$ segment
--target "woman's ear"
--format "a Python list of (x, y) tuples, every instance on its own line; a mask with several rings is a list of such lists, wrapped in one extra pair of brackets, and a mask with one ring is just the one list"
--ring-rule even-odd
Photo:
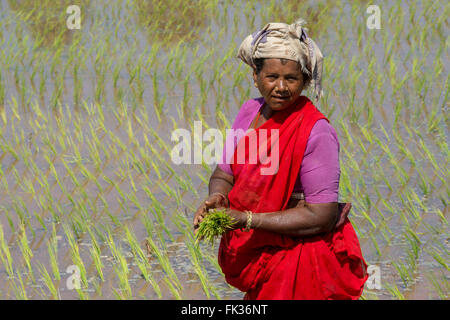
[(257, 85), (258, 81), (258, 77), (256, 71), (257, 70), (253, 70), (253, 78), (256, 89), (258, 87)]

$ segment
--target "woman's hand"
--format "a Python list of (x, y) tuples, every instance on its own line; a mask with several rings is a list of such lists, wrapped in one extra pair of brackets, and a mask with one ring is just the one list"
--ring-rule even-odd
[(226, 212), (235, 222), (234, 226), (233, 224), (233, 229), (236, 229), (245, 228), (247, 223), (247, 214), (244, 212), (236, 210), (231, 209), (227, 208), (229, 209), (226, 209)]
[(217, 208), (221, 208), (228, 207), (228, 202), (227, 198), (223, 195), (219, 193), (213, 193), (203, 202), (197, 210), (195, 214), (193, 223), (194, 225), (194, 233), (198, 229), (199, 225), (209, 210)]

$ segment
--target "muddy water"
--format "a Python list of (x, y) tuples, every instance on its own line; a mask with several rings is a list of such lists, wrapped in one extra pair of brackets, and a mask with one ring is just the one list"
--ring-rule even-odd
[[(104, 126), (123, 141), (128, 141), (127, 124), (120, 125), (112, 113), (119, 109), (122, 101), (127, 105), (127, 112), (130, 116), (135, 109), (148, 115), (149, 124), (169, 146), (173, 128), (172, 117), (179, 128), (189, 128), (189, 122), (198, 119), (193, 110), (199, 104), (206, 124), (216, 127), (216, 106), (232, 122), (240, 105), (245, 99), (259, 95), (251, 83), (250, 73), (234, 88), (231, 75), (209, 85), (213, 70), (205, 67), (203, 75), (188, 74), (189, 66), (212, 47), (218, 49), (206, 61), (211, 64), (232, 46), (236, 47), (243, 38), (267, 22), (258, 13), (264, 5), (258, 0), (253, 10), (254, 18), (250, 18), (242, 3), (231, 5), (221, 4), (216, 12), (206, 15), (192, 37), (181, 31), (172, 44), (162, 44), (156, 56), (157, 61), (151, 69), (142, 71), (140, 78), (144, 90), (140, 101), (128, 85), (129, 73), (122, 65), (117, 86), (120, 91), (114, 91), (112, 71), (104, 75), (104, 89), (101, 101), (105, 111)], [(359, 234), (364, 255), (368, 263), (380, 266), (382, 284), (396, 284), (408, 299), (438, 298), (426, 274), (434, 272), (436, 282), (445, 283), (449, 276), (426, 251), (417, 258), (413, 284), (405, 287), (392, 263), (394, 257), (405, 259), (408, 245), (400, 235), (405, 231), (400, 216), (392, 216), (382, 207), (380, 197), (375, 192), (374, 185), (380, 192), (381, 196), (397, 210), (406, 210), (402, 202), (382, 183), (373, 178), (375, 166), (371, 159), (364, 159), (361, 154), (353, 153), (354, 158), (361, 168), (364, 184), (354, 181), (361, 193), (367, 194), (374, 205), (367, 212), (377, 222), (375, 206), (379, 206), (389, 218), (387, 224), (394, 235), (390, 244), (379, 231), (374, 237), (381, 248), (381, 254), (376, 252), (371, 237), (363, 236), (371, 227), (361, 215), (361, 199), (344, 199), (355, 203), (352, 220)], [(110, 71), (120, 65), (120, 57), (125, 56), (131, 63), (149, 55), (153, 46), (162, 39), (146, 32), (142, 18), (134, 7), (125, 5), (125, 1), (93, 1), (87, 7), (80, 32), (86, 41), (85, 50), (100, 47), (109, 35), (117, 38), (106, 46), (104, 59), (113, 55)], [(11, 192), (0, 187), (0, 205), (7, 209), (15, 226), (19, 225), (14, 206), (16, 198), (22, 198), (29, 214), (34, 233), (26, 231), (33, 253), (32, 264), (35, 271), (36, 282), (29, 281), (27, 272), (23, 272), (29, 298), (39, 298), (44, 284), (37, 271), (38, 262), (43, 264), (50, 271), (46, 242), (50, 236), (53, 219), (51, 213), (43, 211), (37, 200), (22, 192), (16, 185), (17, 179), (9, 168), (14, 167), (20, 176), (33, 177), (22, 161), (16, 162), (8, 152), (0, 161)], [(178, 212), (187, 212), (190, 220), (193, 210), (206, 195), (207, 187), (197, 175), (209, 176), (204, 168), (198, 165), (172, 166), (174, 172), (183, 176), (186, 169), (198, 196), (191, 192), (183, 192), (183, 203), (180, 207), (160, 189), (154, 190), (155, 197), (164, 206), (167, 226), (171, 231), (174, 241), (166, 237), (171, 264), (183, 285), (182, 297), (196, 299), (205, 297), (189, 258), (184, 236), (170, 220)], [(46, 147), (43, 136), (28, 136), (33, 130), (26, 124), (36, 116), (30, 113), (26, 101), (36, 100), (43, 106), (50, 106), (59, 81), (50, 77), (50, 59), (43, 67), (45, 75), (35, 74), (34, 86), (45, 80), (45, 94), (41, 97), (36, 90), (29, 90), (23, 101), (20, 97), (20, 91), (15, 85), (14, 68), (17, 64), (18, 72), (27, 74), (27, 84), (31, 89), (30, 70), (17, 63), (2, 68), (6, 84), (6, 102), (15, 97), (21, 109), (22, 119), (15, 132), (23, 130), (38, 168), (48, 168), (48, 163), (39, 151)], [(367, 104), (367, 108), (373, 108), (373, 123), (381, 123), (389, 131), (393, 124), (393, 112), (397, 99), (411, 99), (401, 115), (407, 123), (415, 125), (415, 113), (420, 107), (412, 84), (398, 97), (394, 97), (392, 85), (388, 82), (370, 90), (374, 102)], [(343, 38), (339, 28), (332, 28), (315, 37), (327, 59), (334, 60), (337, 65), (344, 63), (349, 64), (353, 56), (362, 58), (355, 63), (355, 69), (367, 70), (370, 58), (362, 56), (358, 41), (357, 30), (349, 27)], [(89, 276), (89, 287), (86, 291), (92, 299), (115, 298), (114, 290), (119, 287), (114, 271), (115, 262), (107, 248), (103, 252), (105, 283), (97, 277), (89, 253), (91, 243), (87, 234), (81, 234), (79, 240), (81, 254)], [(348, 79), (353, 71), (346, 66), (337, 80), (332, 73), (325, 73), (326, 102), (320, 108), (325, 114), (335, 108), (330, 118), (343, 142), (344, 136), (337, 123), (351, 100), (348, 83), (338, 79)], [(432, 209), (439, 208), (448, 216), (447, 200), (442, 203), (439, 191), (447, 187), (437, 179), (433, 179), (434, 187), (426, 200), (426, 205), (430, 212), (423, 212), (423, 222), (416, 231), (425, 234), (420, 238), (423, 243), (448, 243), (445, 228)], [(121, 206), (121, 195), (113, 188), (104, 196), (110, 212), (122, 222), (131, 226), (140, 242), (149, 235), (137, 214), (138, 209), (129, 201), (126, 210)], [(135, 298), (152, 299), (157, 297), (150, 285), (145, 282), (132, 258), (131, 250), (122, 239), (124, 235), (117, 231), (116, 241), (124, 250), (130, 270), (129, 281)], [(75, 299), (79, 295), (73, 290), (69, 290), (66, 283), (70, 275), (63, 272), (73, 263), (63, 229), (58, 225), (58, 261), (61, 272), (59, 291), (62, 299)], [(95, 59), (89, 56), (80, 70), (81, 98), (89, 104), (95, 102), (97, 77)], [(64, 87), (60, 102), (73, 113), (79, 114), (84, 124), (98, 117), (90, 115), (79, 105), (75, 105), (74, 93), (75, 81), (70, 71), (64, 77)], [(377, 61), (377, 72), (386, 72), (384, 35), (390, 41), (393, 36), (363, 30), (364, 40), (373, 39), (371, 56)], [(207, 272), (220, 297), (227, 299), (242, 299), (242, 293), (225, 284), (222, 276), (214, 266), (206, 262)], [(364, 16), (365, 3), (357, 5), (348, 3), (340, 9), (330, 9), (330, 23), (345, 26), (342, 21), (351, 21), (352, 10), (361, 10), (361, 24), (365, 23)], [(12, 232), (8, 219), (2, 212), (0, 220), (11, 249), (14, 265), (23, 265), (22, 254), (16, 242), (18, 235)], [(185, 67), (181, 69), (181, 76), (177, 76), (176, 61), (166, 68), (170, 58), (170, 49), (178, 43), (187, 48)], [(399, 40), (395, 53), (399, 55), (397, 76), (401, 79), (410, 68), (410, 64), (400, 62), (411, 51), (407, 40)], [(13, 29), (21, 22), (9, 1), (1, 0), (1, 16), (12, 20), (1, 30)], [(149, 254), (155, 277), (161, 286), (164, 298), (173, 298), (163, 280), (165, 275), (154, 256)], [(16, 298), (4, 268), (0, 268), (1, 297)], [(102, 168), (102, 175), (117, 179), (116, 170), (127, 155), (111, 160)], [(431, 87), (423, 104), (446, 103), (440, 93), (441, 88), (437, 85)], [(433, 142), (433, 136), (423, 137), (439, 163), (449, 163), (444, 153)], [(156, 81), (158, 96), (165, 101), (161, 123), (156, 116), (153, 105), (155, 100), (154, 87)], [(51, 173), (48, 178), (53, 199), (64, 199), (63, 192)], [(55, 161), (55, 170), (69, 189), (73, 188), (63, 164)], [(385, 287), (381, 290), (366, 290), (368, 298), (389, 299), (391, 295)], [(2, 32), (2, 37), (7, 40), (0, 46), (3, 50), (20, 41), (14, 33)], [(114, 226), (109, 217), (100, 215), (93, 223), (99, 226)], [(394, 176), (395, 171), (384, 156), (381, 161), (386, 176)], [(151, 203), (145, 193), (138, 187), (137, 198), (145, 208)], [(366, 87), (362, 86), (355, 89), (355, 101), (365, 101)], [(90, 182), (84, 189), (94, 200), (99, 191), (96, 185)], [(414, 170), (408, 183), (419, 194), (418, 175)], [(174, 177), (164, 173), (164, 179), (171, 188), (180, 189)], [(33, 216), (33, 212), (43, 212), (47, 232)], [(429, 35), (436, 40), (426, 51), (434, 54), (440, 44), (438, 35)], [(131, 183), (125, 179), (120, 185), (123, 194), (133, 192)], [(3, 133), (4, 140), (13, 140), (16, 135), (10, 125)], [(60, 204), (62, 212), (68, 214), (74, 211), (73, 205), (67, 201)], [(419, 164), (423, 161), (425, 173), (433, 177), (436, 171), (423, 160), (418, 159)], [(135, 130), (136, 142), (145, 148), (145, 141), (140, 130)], [(352, 136), (364, 139), (357, 126), (349, 126)], [(89, 158), (90, 152), (85, 142), (80, 151), (82, 158)], [(135, 170), (132, 177), (136, 184), (146, 183)], [(74, 124), (67, 120), (66, 131), (74, 135)], [(205, 78), (206, 93), (202, 92), (199, 78)], [(103, 203), (96, 201), (96, 211), (103, 212)], [(393, 7), (387, 1), (382, 7), (385, 13)], [(425, 71), (433, 67), (429, 59), (422, 67)], [(85, 140), (89, 140), (90, 130), (87, 126), (83, 133)], [(201, 248), (214, 257), (218, 244), (215, 249)], [(405, 158), (401, 164), (408, 173), (409, 163)], [(100, 178), (101, 189), (107, 189), (109, 184)], [(24, 44), (32, 46), (32, 35), (28, 27), (29, 40)], [(183, 106), (186, 87), (189, 96), (187, 105)], [(406, 130), (399, 129), (403, 138), (410, 139)], [(383, 132), (375, 129), (376, 134), (384, 143)], [(58, 116), (48, 111), (49, 122)], [(160, 151), (166, 161), (171, 162), (166, 152)], [(65, 52), (61, 58), (63, 66), (68, 57)], [(7, 117), (12, 117), (12, 109), (6, 108)], [(397, 152), (395, 144), (388, 144), (393, 152)], [(367, 117), (364, 112), (359, 120), (363, 123)], [(385, 95), (383, 104), (379, 101), (382, 91)], [(353, 151), (350, 146), (341, 143), (341, 147)], [(156, 173), (150, 173), (151, 179), (158, 180)], [(427, 23), (418, 14), (418, 23)], [(233, 59), (233, 68), (238, 68), (239, 63)], [(186, 76), (189, 80), (187, 87), (182, 82)], [(430, 232), (428, 225), (436, 228), (437, 232)], [(394, 190), (403, 187), (393, 182)], [(67, 41), (67, 47), (74, 38), (73, 34)], [(444, 74), (448, 74), (448, 65), (444, 65)], [(112, 143), (107, 135), (104, 144)], [(100, 287), (101, 295), (95, 289), (97, 283)], [(89, 214), (96, 215), (93, 209), (89, 208)], [(156, 144), (156, 139), (149, 137), (150, 141)], [(55, 138), (56, 150), (60, 149)], [(78, 173), (77, 178), (82, 179), (82, 174)], [(206, 102), (201, 103), (203, 94)], [(414, 53), (420, 53), (419, 47)]]

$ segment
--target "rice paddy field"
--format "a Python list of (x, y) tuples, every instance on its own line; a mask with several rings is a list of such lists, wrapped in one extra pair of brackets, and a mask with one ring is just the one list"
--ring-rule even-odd
[[(193, 213), (206, 196), (209, 177), (215, 166), (207, 163), (175, 165), (171, 159), (172, 132), (181, 127), (193, 132), (194, 121), (201, 121), (202, 129), (219, 128), (225, 135), (243, 102), (259, 95), (252, 82), (250, 68), (235, 58), (238, 46), (245, 37), (270, 22), (293, 22), (300, 17), (306, 20), (309, 33), (324, 53), (324, 97), (316, 105), (329, 119), (339, 136), (341, 168), (339, 201), (353, 203), (350, 218), (358, 234), (366, 262), (380, 269), (381, 288), (365, 288), (362, 299), (449, 299), (449, 150), (448, 146), (449, 28), (450, 4), (445, 1), (335, 1), (123, 0), (41, 0), (0, 0), (0, 299), (242, 299), (243, 293), (227, 285), (217, 263), (218, 243), (196, 242), (192, 226)], [(81, 13), (80, 29), (67, 29), (68, 5), (78, 5)], [(370, 15), (366, 10), (373, 3), (380, 8), (380, 29), (368, 29), (366, 22)]]

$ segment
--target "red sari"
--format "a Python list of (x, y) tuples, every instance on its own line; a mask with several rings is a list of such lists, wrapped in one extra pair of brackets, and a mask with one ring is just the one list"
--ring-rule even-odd
[[(228, 283), (246, 293), (244, 299), (359, 299), (367, 277), (366, 270), (367, 266), (363, 258), (357, 236), (346, 215), (345, 222), (338, 228), (329, 233), (310, 237), (293, 237), (262, 230), (251, 230), (247, 232), (238, 229), (229, 231), (221, 239), (218, 261)], [(235, 185), (228, 195), (230, 208), (241, 211), (250, 210), (254, 213), (280, 211), (286, 209), (299, 171), (310, 132), (316, 121), (327, 117), (320, 113), (308, 98), (302, 96), (287, 109), (278, 112), (255, 131), (264, 129), (268, 131), (267, 140), (258, 142), (258, 153), (264, 147), (266, 154), (270, 156), (275, 140), (270, 133), (272, 129), (278, 129), (279, 166), (276, 175), (261, 175), (261, 168), (270, 167), (270, 163), (263, 164), (259, 161), (255, 164), (249, 160), (249, 151), (248, 142), (245, 148), (245, 164), (238, 164), (236, 152), (234, 156), (234, 162), (231, 166), (235, 180)], [(243, 137), (238, 145), (245, 142)]]

